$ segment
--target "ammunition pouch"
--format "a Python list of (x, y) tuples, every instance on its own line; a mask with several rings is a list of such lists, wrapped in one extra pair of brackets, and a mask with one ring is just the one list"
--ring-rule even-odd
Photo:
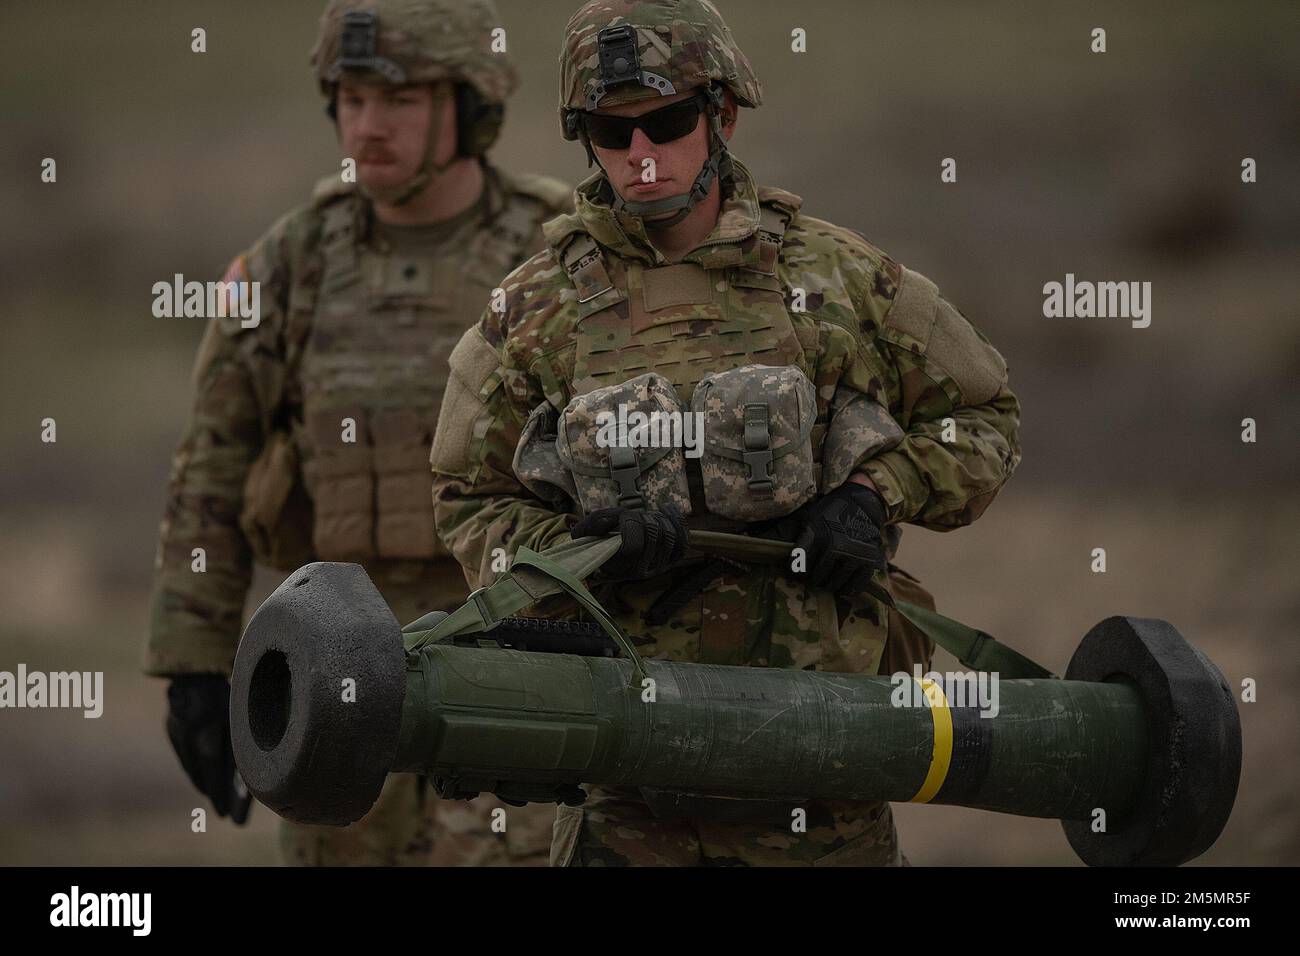
[[(361, 407), (325, 409), (309, 417), (306, 434), (316, 454), (306, 467), (315, 509), (313, 537), (316, 552), (322, 560), (364, 561), (374, 558), (426, 560), (445, 553), (438, 542), (432, 509), (432, 480), (429, 468), (430, 432), (414, 409), (406, 408), (369, 412)], [(351, 418), (356, 424), (354, 442), (341, 441), (342, 419)]]
[(437, 534), (432, 506), (432, 478), (429, 461), (432, 432), (415, 408), (408, 407), (373, 413), (371, 426), (376, 481), (374, 507), (375, 511), (375, 546), (379, 557), (398, 559), (427, 559), (443, 553)]
[(572, 503), (578, 501), (578, 494), (572, 474), (560, 459), (556, 446), (558, 414), (549, 402), (543, 401), (531, 412), (522, 432), (512, 463), (513, 471), (525, 488), (557, 510), (569, 510)]
[(704, 497), (709, 513), (744, 522), (763, 521), (787, 515), (811, 499), (817, 492), (810, 435), (816, 418), (816, 397), (813, 385), (797, 366), (774, 367), (750, 365), (704, 376), (693, 393), (691, 409), (702, 416), (704, 441), (701, 462)]
[(312, 538), (313, 508), (302, 481), (296, 446), (290, 433), (278, 430), (271, 432), (262, 450), (250, 468), (245, 481), (239, 525), (259, 564), (281, 571), (291, 571), (314, 559)]
[(558, 457), (571, 474), (582, 513), (588, 514), (604, 508), (621, 507), (662, 511), (674, 509), (683, 516), (692, 513), (683, 449), (665, 438), (663, 425), (679, 417), (681, 410), (671, 382), (652, 371), (620, 384), (600, 388), (572, 399), (560, 415), (556, 445)]
[[(689, 423), (670, 381), (652, 371), (622, 383), (597, 389), (572, 399), (558, 417), (547, 402), (532, 410), (513, 457), (514, 473), (525, 487), (552, 506), (567, 508), (571, 499), (584, 514), (615, 506), (692, 514), (683, 440)], [(788, 515), (813, 498), (818, 491), (811, 438), (817, 414), (815, 388), (798, 367), (749, 365), (704, 376), (694, 391), (689, 411), (699, 445), (704, 505), (711, 514), (742, 522), (764, 521)], [(901, 440), (902, 433), (886, 412), (864, 395), (842, 388), (836, 395), (843, 412), (826, 433), (834, 441), (835, 487), (842, 483), (856, 464)]]
[[(374, 477), (372, 467), (372, 452), (368, 440), (368, 417), (361, 408), (327, 410), (310, 416), (305, 424), (316, 454), (307, 466), (315, 508), (313, 539), (317, 553), (325, 560), (363, 561), (374, 557), (373, 530)], [(345, 443), (340, 436), (346, 417), (355, 421), (355, 441)]]

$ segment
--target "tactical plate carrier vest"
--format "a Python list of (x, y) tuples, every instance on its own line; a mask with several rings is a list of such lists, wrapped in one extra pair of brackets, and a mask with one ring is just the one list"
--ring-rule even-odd
[[(590, 511), (612, 505), (684, 512), (691, 531), (750, 531), (843, 484), (861, 462), (899, 443), (903, 431), (875, 396), (849, 386), (862, 380), (858, 339), (849, 328), (803, 308), (789, 277), (815, 273), (818, 263), (787, 266), (782, 253), (801, 205), (798, 197), (780, 190), (757, 188), (750, 207), (724, 206), (718, 235), (735, 238), (703, 245), (683, 263), (657, 267), (597, 241), (600, 226), (578, 214), (557, 217), (544, 226), (548, 243), (574, 289), (559, 300), (571, 343), (539, 357), (540, 373), (560, 383), (529, 415), (516, 448), (513, 468), (522, 485), (559, 510)], [(882, 658), (888, 627), (885, 607), (866, 595), (842, 602), (779, 571), (711, 557), (689, 563), (647, 586), (611, 586), (612, 615), (633, 632), (652, 637), (655, 654), (670, 659), (874, 673)], [(641, 412), (678, 411), (702, 415), (703, 428), (691, 455), (600, 437), (598, 423), (620, 406)], [(589, 195), (578, 186), (579, 205)]]
[(446, 356), (488, 303), (499, 280), (534, 250), (528, 248), (542, 221), (555, 214), (562, 200), (556, 184), (525, 177), (488, 188), (486, 216), (476, 216), (433, 250), (416, 253), (389, 250), (368, 239), (369, 206), (356, 192), (329, 191), (317, 200), (323, 221), (319, 250), (320, 271), (302, 271), (290, 293), (290, 326), (299, 325), (296, 384), (290, 376), (290, 402), (302, 411), (292, 426), (307, 492), (314, 504), (313, 543), (317, 559), (361, 561), (371, 558), (426, 559), (447, 554), (435, 534), (428, 449), (448, 376)]
[[(838, 386), (841, 367), (826, 357), (853, 355), (852, 341), (827, 348), (829, 338), (850, 339), (848, 331), (791, 315), (777, 266), (786, 229), (798, 210), (799, 198), (779, 190), (759, 189), (759, 228), (750, 239), (711, 247), (701, 260), (654, 267), (629, 258), (607, 255), (574, 215), (548, 222), (547, 237), (576, 291), (576, 335), (571, 400), (562, 411), (539, 405), (526, 425), (513, 463), (519, 480), (541, 497), (558, 503), (561, 491), (574, 499), (583, 513), (617, 505), (661, 510), (667, 506), (696, 517), (693, 527), (728, 527), (781, 517), (844, 482), (867, 450), (864, 439), (877, 441), (873, 454), (902, 437), (895, 421), (865, 395)], [(598, 424), (631, 411), (652, 417), (693, 416), (695, 448), (665, 449), (666, 428), (649, 432), (650, 446), (606, 440)]]

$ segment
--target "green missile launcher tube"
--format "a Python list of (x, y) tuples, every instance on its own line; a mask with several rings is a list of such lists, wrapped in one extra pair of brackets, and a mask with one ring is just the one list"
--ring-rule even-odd
[[(253, 616), (239, 649), (232, 681), (231, 720), (236, 759), (249, 790), (280, 815), (300, 822), (346, 825), (370, 809), (388, 772), (427, 773), (447, 798), (493, 792), (506, 801), (582, 802), (581, 784), (639, 786), (665, 804), (788, 820), (792, 811), (811, 798), (944, 803), (1060, 820), (1081, 859), (1093, 865), (1179, 864), (1204, 852), (1222, 831), (1235, 798), (1242, 750), (1234, 697), (1217, 669), (1165, 621), (1117, 617), (1106, 618), (1085, 636), (1062, 681), (993, 641), (1011, 675), (999, 674), (997, 713), (948, 697), (942, 685), (888, 677), (644, 660), (579, 582), (617, 548), (616, 539), (575, 541), (540, 556), (522, 549), (510, 573), (448, 616), (437, 611), (402, 629), (359, 565), (313, 563), (292, 574)], [(505, 618), (529, 603), (562, 590), (580, 602), (601, 627)]]

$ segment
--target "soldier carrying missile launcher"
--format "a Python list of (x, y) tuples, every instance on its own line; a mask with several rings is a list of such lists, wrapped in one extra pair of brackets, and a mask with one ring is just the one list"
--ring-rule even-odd
[[(507, 801), (560, 802), (553, 863), (646, 863), (902, 863), (887, 801), (911, 799), (1062, 819), (1072, 847), (1091, 865), (1177, 864), (1203, 853), (1220, 834), (1234, 802), (1241, 762), (1241, 731), (1232, 691), (1214, 666), (1165, 621), (1110, 617), (1088, 632), (1061, 679), (981, 632), (933, 613), (916, 584), (891, 565), (883, 586), (872, 578), (882, 550), (891, 557), (900, 521), (947, 529), (975, 519), (1016, 464), (1016, 408), (998, 355), (927, 283), (846, 231), (802, 215), (790, 194), (758, 189), (726, 151), (736, 104), (757, 105), (758, 86), (711, 5), (684, 2), (589, 4), (572, 20), (563, 63), (566, 135), (583, 139), (602, 170), (580, 187), (578, 213), (548, 226), (550, 249), (513, 273), (505, 315), (489, 314), (459, 345), (434, 455), (441, 531), (485, 585), (454, 613), (433, 612), (401, 628), (359, 566), (315, 563), (298, 569), (253, 617), (236, 659), (232, 708), (235, 753), (251, 789), (279, 814), (339, 826), (367, 812), (390, 770), (425, 772), (444, 796), (492, 792)], [(997, 716), (962, 706), (922, 679), (924, 707), (898, 705), (888, 673), (929, 657), (929, 637), (967, 666), (1001, 676)], [(661, 447), (602, 444), (591, 428), (615, 405), (638, 414), (695, 410), (706, 417), (705, 454), (697, 466)], [(567, 594), (596, 624), (510, 616)], [(334, 688), (345, 673), (367, 688), (364, 706), (340, 705)], [(634, 187), (645, 159), (675, 188)], [(962, 439), (945, 444), (936, 422), (962, 423)], [(499, 553), (508, 549), (515, 562), (487, 586)], [(808, 560), (802, 574), (790, 564), (792, 544)], [(863, 497), (864, 479), (884, 501)]]
[[(568, 21), (561, 59), (561, 121), (564, 138), (581, 142), (598, 169), (578, 187), (576, 212), (546, 223), (547, 247), (504, 279), (505, 309), (487, 311), (456, 347), (433, 450), (436, 518), (444, 544), (483, 585), (493, 580), (495, 560), (581, 536), (620, 532), (621, 548), (589, 582), (622, 629), (645, 640), (641, 654), (661, 660), (875, 675), (929, 665), (931, 642), (889, 606), (881, 592), (932, 607), (930, 595), (891, 561), (904, 523), (950, 531), (981, 515), (1019, 462), (1018, 407), (1002, 357), (926, 277), (895, 262), (853, 231), (806, 215), (793, 193), (761, 186), (729, 149), (740, 111), (762, 103), (760, 82), (716, 9), (706, 0), (592, 0)], [(647, 788), (593, 788), (583, 807), (560, 807), (552, 863), (903, 864), (889, 804), (876, 800), (810, 801), (804, 833), (703, 800), (685, 808)], [(620, 407), (703, 413), (706, 442), (698, 462), (676, 450), (602, 446), (597, 424)], [(688, 530), (755, 532), (776, 527), (799, 547), (782, 568), (687, 555)]]

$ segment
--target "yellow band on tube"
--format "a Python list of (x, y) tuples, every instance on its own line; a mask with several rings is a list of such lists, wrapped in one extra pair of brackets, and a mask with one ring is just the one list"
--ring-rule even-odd
[(942, 688), (932, 680), (922, 679), (920, 684), (933, 719), (933, 743), (931, 763), (923, 784), (909, 802), (927, 803), (937, 794), (943, 785), (950, 766), (953, 746), (953, 733), (952, 714)]

